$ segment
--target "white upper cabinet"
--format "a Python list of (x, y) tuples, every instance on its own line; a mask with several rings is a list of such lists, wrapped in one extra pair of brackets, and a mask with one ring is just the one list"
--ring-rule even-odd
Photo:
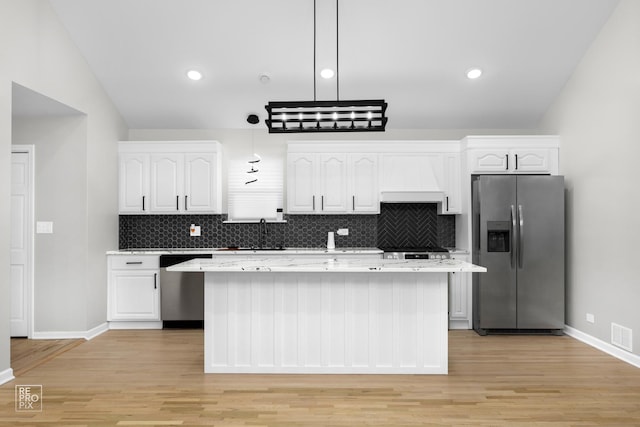
[(175, 213), (180, 212), (180, 199), (183, 194), (184, 178), (184, 173), (183, 169), (184, 165), (182, 154), (167, 153), (151, 155), (151, 204), (150, 211), (156, 213)]
[(119, 146), (120, 187), (120, 213), (145, 213), (168, 214), (196, 212), (201, 213), (221, 213), (221, 172), (219, 143), (211, 141), (186, 141), (184, 142), (121, 142)]
[(349, 190), (347, 195), (351, 198), (346, 202), (351, 204), (351, 211), (361, 213), (378, 213), (380, 210), (379, 191), (378, 178), (379, 174), (378, 169), (378, 154), (364, 153), (366, 154), (349, 154), (348, 161), (349, 171)]
[(149, 161), (149, 157), (147, 154), (133, 153), (121, 153), (119, 163), (119, 211), (122, 213), (141, 213), (148, 212), (149, 208), (149, 178), (150, 174)]
[(445, 198), (441, 206), (440, 213), (443, 214), (454, 214), (461, 213), (461, 169), (460, 162), (461, 162), (459, 153), (445, 153), (442, 155), (443, 165), (443, 172), (442, 189), (444, 190)]
[(317, 155), (312, 153), (293, 154), (288, 154), (287, 183), (287, 213), (316, 213), (316, 187), (318, 180), (318, 168)]
[(208, 153), (188, 153), (184, 155), (184, 180), (185, 191), (184, 210), (188, 212), (201, 212), (220, 211), (220, 195), (217, 189), (219, 185), (219, 180), (217, 172), (218, 168), (218, 154), (210, 152)]
[(512, 171), (518, 173), (550, 173), (552, 169), (551, 165), (553, 161), (554, 153), (557, 157), (556, 151), (552, 149), (539, 149), (531, 148), (529, 149), (517, 149), (511, 150), (512, 162)]
[(533, 174), (550, 174), (554, 175), (558, 173), (559, 151), (559, 141), (557, 136), (513, 136), (509, 137), (468, 137), (463, 140), (467, 150), (468, 166), (469, 174), (508, 174), (512, 173)]
[(287, 158), (287, 213), (332, 214), (373, 213), (379, 213), (378, 162), (378, 154), (371, 153), (325, 152), (289, 152)]
[(346, 213), (349, 209), (347, 205), (347, 163), (346, 159), (347, 155), (343, 153), (325, 154), (320, 155), (320, 187), (319, 191), (320, 201), (320, 211), (324, 213)]

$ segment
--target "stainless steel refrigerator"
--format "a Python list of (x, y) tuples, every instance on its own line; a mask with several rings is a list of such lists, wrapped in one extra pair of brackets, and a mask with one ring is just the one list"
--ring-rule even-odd
[(564, 178), (560, 176), (526, 175), (477, 175), (472, 177), (472, 220), (473, 242), (472, 255), (473, 263), (486, 267), (487, 273), (473, 273), (473, 327), (481, 336), (490, 333), (548, 333), (561, 334), (564, 324), (565, 291), (564, 280)]

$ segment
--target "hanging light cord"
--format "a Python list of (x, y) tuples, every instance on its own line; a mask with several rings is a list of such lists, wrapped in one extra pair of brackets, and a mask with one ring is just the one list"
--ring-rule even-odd
[(336, 0), (336, 100), (340, 101), (339, 92), (339, 74), (340, 76), (339, 69), (339, 26), (338, 11), (339, 9), (338, 4), (339, 0)]
[[(314, 8), (313, 13), (313, 46), (314, 44), (313, 53), (313, 76), (314, 98), (314, 102), (317, 101), (317, 94), (316, 71), (317, 66), (316, 63), (316, 50), (317, 44), (316, 25), (316, 0), (314, 0), (313, 4)], [(340, 101), (339, 90), (339, 20), (339, 0), (336, 0), (336, 100)]]
[(313, 42), (314, 46), (313, 53), (313, 74), (314, 96), (314, 103), (316, 100), (316, 0), (314, 0), (313, 4), (314, 8), (313, 15), (313, 20), (314, 24), (313, 29)]

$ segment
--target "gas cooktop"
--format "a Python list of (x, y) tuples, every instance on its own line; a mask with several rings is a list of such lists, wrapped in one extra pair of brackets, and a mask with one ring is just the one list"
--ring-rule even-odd
[(440, 247), (382, 247), (379, 249), (383, 250), (383, 259), (397, 259), (408, 260), (412, 259), (416, 260), (423, 259), (447, 259), (451, 257), (447, 249)]

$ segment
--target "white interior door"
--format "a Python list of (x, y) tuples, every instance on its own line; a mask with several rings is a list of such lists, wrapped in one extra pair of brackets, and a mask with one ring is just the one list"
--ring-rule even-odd
[(11, 337), (29, 337), (30, 333), (32, 274), (31, 261), (32, 232), (31, 228), (32, 206), (32, 175), (31, 154), (27, 152), (18, 152), (12, 151), (11, 210), (11, 256), (10, 260), (11, 280)]

